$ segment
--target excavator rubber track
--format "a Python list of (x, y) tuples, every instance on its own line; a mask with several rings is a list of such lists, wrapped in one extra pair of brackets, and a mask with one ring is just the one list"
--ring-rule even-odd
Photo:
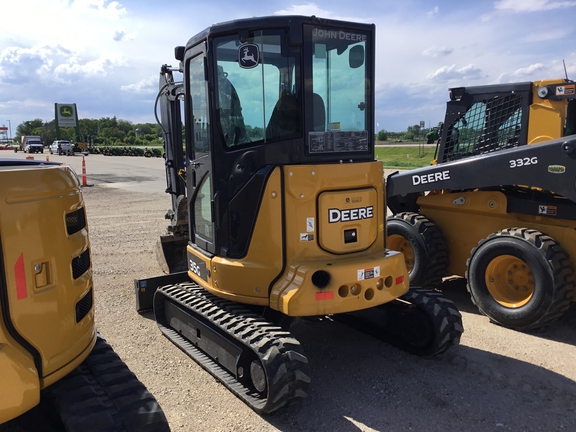
[(335, 319), (412, 354), (425, 357), (437, 355), (447, 350), (450, 346), (458, 344), (463, 331), (462, 318), (460, 313), (452, 301), (444, 297), (440, 292), (416, 287), (412, 287), (406, 294), (391, 302), (369, 309), (343, 314), (335, 315)]
[(191, 282), (159, 287), (154, 295), (154, 311), (157, 323), (163, 334), (254, 410), (259, 413), (269, 413), (306, 395), (310, 380), (308, 362), (298, 341), (288, 332), (247, 309), (243, 305), (214, 296), (197, 284)]
[[(169, 432), (170, 428), (165, 415), (155, 398), (138, 379), (113, 349), (102, 337), (98, 336), (97, 342), (91, 353), (82, 364), (61, 380), (43, 390), (42, 395), (50, 406), (54, 408), (63, 429), (69, 432), (125, 432), (129, 431), (150, 432)], [(33, 430), (37, 430), (39, 426), (37, 422)]]

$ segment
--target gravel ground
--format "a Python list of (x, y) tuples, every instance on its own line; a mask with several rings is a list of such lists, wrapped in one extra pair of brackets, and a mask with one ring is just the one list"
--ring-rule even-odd
[(337, 323), (312, 321), (301, 321), (292, 328), (294, 336), (299, 339), (309, 359), (312, 381), (308, 396), (302, 402), (266, 416), (257, 415), (160, 334), (151, 314), (139, 315), (135, 309), (134, 279), (160, 275), (160, 271), (155, 259), (154, 248), (157, 237), (164, 233), (167, 222), (162, 218), (169, 205), (167, 196), (134, 192), (102, 185), (84, 188), (89, 224), (94, 274), (97, 324), (99, 330), (130, 368), (155, 396), (163, 408), (173, 431), (536, 431), (576, 430), (576, 311), (573, 307), (563, 320), (544, 330), (530, 334), (512, 331), (489, 323), (471, 304), (461, 280), (449, 280), (441, 286), (446, 296), (454, 300), (462, 313), (465, 331), (460, 344), (439, 358), (425, 359), (412, 356)]

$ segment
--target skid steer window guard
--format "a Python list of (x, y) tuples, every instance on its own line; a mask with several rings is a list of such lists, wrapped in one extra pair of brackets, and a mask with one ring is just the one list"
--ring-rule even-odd
[(466, 158), (470, 156), (516, 147), (520, 145), (520, 133), (522, 129), (523, 108), (526, 104), (522, 95), (513, 93), (508, 95), (488, 98), (476, 102), (469, 106), (465, 113), (452, 124), (448, 126), (445, 156), (444, 161), (456, 160)]

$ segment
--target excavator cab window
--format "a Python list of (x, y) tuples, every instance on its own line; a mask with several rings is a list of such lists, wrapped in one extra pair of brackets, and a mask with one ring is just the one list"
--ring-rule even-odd
[(259, 30), (248, 32), (240, 38), (238, 34), (216, 38), (214, 42), (216, 58), (218, 104), (217, 108), (222, 135), (226, 147), (257, 144), (302, 136), (301, 113), (301, 92), (297, 85), (296, 64), (297, 60), (296, 51), (290, 51), (285, 45), (283, 32), (276, 30)]
[(305, 36), (309, 42), (306, 46), (312, 48), (312, 79), (308, 81), (311, 85), (307, 92), (311, 97), (312, 127), (308, 128), (308, 152), (313, 153), (346, 152), (369, 152), (368, 131), (372, 112), (371, 108), (369, 71), (371, 66), (366, 57), (369, 41), (368, 35), (360, 31), (340, 30), (318, 26), (305, 26)]

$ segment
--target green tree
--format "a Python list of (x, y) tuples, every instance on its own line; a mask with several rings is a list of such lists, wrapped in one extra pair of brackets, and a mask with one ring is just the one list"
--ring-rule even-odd
[(407, 132), (402, 135), (402, 140), (407, 141), (413, 141), (414, 139), (414, 134), (411, 132)]
[(388, 138), (388, 133), (387, 131), (383, 129), (378, 132), (377, 137), (378, 141), (386, 141)]
[(410, 134), (412, 134), (413, 137), (421, 135), (420, 134), (420, 129), (421, 131), (420, 125), (412, 125), (414, 126), (409, 126), (407, 129), (407, 133)]

